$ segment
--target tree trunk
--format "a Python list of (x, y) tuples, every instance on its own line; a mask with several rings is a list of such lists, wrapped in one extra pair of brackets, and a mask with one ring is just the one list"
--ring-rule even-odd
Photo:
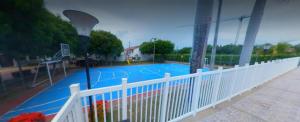
[[(56, 63), (54, 63), (52, 67), (52, 72), (50, 77), (53, 77), (54, 79), (54, 76), (56, 68)], [(50, 68), (50, 67), (49, 66), (49, 68)], [(50, 71), (51, 71), (51, 70), (50, 69)]]
[(108, 58), (108, 55), (105, 55), (105, 65), (109, 65), (110, 62)]
[(3, 80), (2, 82), (2, 77), (0, 75), (0, 78), (1, 86), (4, 92), (6, 92), (6, 86), (4, 82)]
[(190, 73), (195, 73), (198, 68), (202, 68), (204, 63), (205, 54), (206, 54), (207, 41), (210, 27), (211, 23), (212, 14), (213, 6), (213, 0), (198, 0), (197, 2), (197, 6), (195, 20), (194, 28), (193, 47), (191, 54), (192, 56), (190, 62)]
[(23, 86), (26, 87), (25, 80), (23, 72), (22, 66), (19, 59), (16, 59), (17, 66), (19, 71), (19, 75)]
[(242, 50), (241, 55), (239, 61), (239, 65), (243, 66), (244, 65), (248, 63), (250, 63), (251, 59), (251, 55), (254, 47), (254, 45), (256, 38), (261, 22), (264, 12), (265, 5), (267, 0), (256, 0), (251, 16), (247, 30), (245, 39)]

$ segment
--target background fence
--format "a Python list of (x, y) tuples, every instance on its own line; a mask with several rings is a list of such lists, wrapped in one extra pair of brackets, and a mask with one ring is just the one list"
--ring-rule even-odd
[[(239, 61), (240, 55), (236, 55), (222, 54), (217, 54), (215, 58), (215, 64), (218, 65), (222, 65), (233, 66), (239, 63)], [(261, 55), (257, 55), (253, 54), (251, 57), (251, 61), (250, 64), (254, 64), (256, 62), (260, 62), (272, 60), (288, 58), (295, 57), (297, 57), (297, 55)], [(186, 62), (188, 63), (190, 59), (190, 54), (168, 54), (165, 56), (165, 60), (172, 61), (182, 62)], [(210, 61), (211, 55), (209, 54), (208, 53), (205, 57), (207, 58), (207, 62), (209, 63)], [(161, 55), (156, 55), (157, 60), (158, 59), (163, 58)]]
[[(246, 65), (241, 67), (237, 66), (233, 68), (227, 69), (220, 68), (214, 71), (202, 72), (199, 69), (197, 73), (186, 75), (173, 77), (168, 73), (166, 73), (164, 78), (139, 82), (131, 83), (127, 84), (127, 79), (124, 78), (121, 85), (95, 89), (80, 91), (79, 84), (74, 84), (70, 86), (71, 96), (62, 108), (53, 119), (52, 122), (62, 122), (66, 121), (71, 122), (77, 122), (99, 121), (110, 122), (127, 120), (131, 122), (151, 121), (152, 122), (178, 121), (189, 116), (194, 115), (198, 112), (222, 102), (230, 99), (235, 96), (262, 84), (267, 81), (291, 70), (297, 67), (299, 62), (299, 57), (280, 60), (275, 60), (260, 64), (256, 63), (253, 65)], [(91, 99), (93, 104), (89, 104), (89, 99)], [(92, 105), (92, 110), (88, 109), (90, 105)]]

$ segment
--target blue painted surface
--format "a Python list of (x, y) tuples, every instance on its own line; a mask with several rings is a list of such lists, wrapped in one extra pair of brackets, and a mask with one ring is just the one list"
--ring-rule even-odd
[[(91, 68), (90, 70), (91, 74), (91, 78), (92, 88), (98, 88), (117, 85), (121, 85), (121, 78), (128, 78), (128, 83), (136, 82), (153, 79), (162, 78), (165, 73), (171, 73), (172, 76), (175, 76), (189, 74), (189, 66), (180, 64), (148, 64), (146, 65), (125, 66), (121, 66), (102, 68)], [(86, 79), (84, 70), (76, 72), (61, 80), (52, 86), (43, 91), (38, 94), (12, 110), (1, 117), (0, 121), (6, 120), (21, 113), (32, 112), (38, 112), (36, 111), (42, 112), (47, 115), (55, 113), (59, 111), (59, 110), (67, 100), (70, 95), (69, 88), (70, 85), (76, 83), (80, 83), (81, 89), (86, 89)], [(105, 99), (109, 99), (109, 95), (105, 95)], [(116, 96), (116, 94), (113, 94), (113, 100)], [(203, 71), (207, 71), (207, 69), (203, 69)]]

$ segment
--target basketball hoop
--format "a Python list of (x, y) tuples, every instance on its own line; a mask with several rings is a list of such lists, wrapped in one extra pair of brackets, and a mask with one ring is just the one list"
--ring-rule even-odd
[(61, 53), (62, 57), (66, 57), (70, 56), (70, 48), (68, 44), (61, 43)]

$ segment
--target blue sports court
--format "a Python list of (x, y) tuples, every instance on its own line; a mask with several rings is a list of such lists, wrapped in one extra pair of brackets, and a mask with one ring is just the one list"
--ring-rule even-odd
[[(171, 76), (175, 76), (189, 74), (189, 66), (181, 64), (143, 64), (145, 65), (123, 66), (119, 66), (103, 68), (91, 68), (90, 70), (91, 76), (92, 88), (98, 88), (117, 85), (121, 85), (121, 78), (128, 78), (128, 83), (144, 81), (145, 80), (155, 79), (164, 77), (164, 73), (171, 73)], [(59, 81), (52, 86), (42, 91), (30, 99), (29, 99), (14, 109), (8, 112), (1, 117), (1, 121), (6, 120), (21, 113), (34, 112), (42, 112), (46, 115), (50, 115), (55, 113), (59, 111), (59, 110), (64, 104), (67, 100), (70, 95), (69, 88), (70, 85), (76, 83), (80, 83), (81, 90), (87, 88), (85, 71), (83, 70), (74, 72), (67, 77)], [(202, 70), (207, 72), (207, 69)]]

